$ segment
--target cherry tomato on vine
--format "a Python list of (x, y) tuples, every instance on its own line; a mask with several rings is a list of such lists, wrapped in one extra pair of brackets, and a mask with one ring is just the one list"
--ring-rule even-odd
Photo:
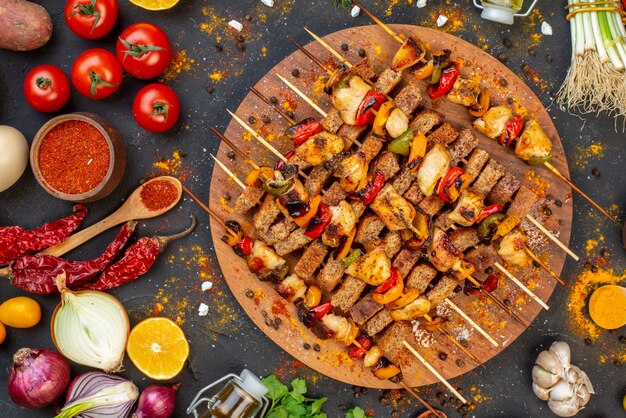
[(71, 87), (69, 80), (65, 73), (59, 68), (53, 65), (44, 64), (33, 68), (26, 76), (24, 82), (23, 89), (25, 97), (29, 104), (36, 110), (42, 112), (54, 112), (62, 108), (69, 101)]
[(133, 104), (133, 115), (138, 124), (143, 128), (151, 132), (160, 133), (170, 129), (175, 125), (178, 119), (180, 111), (180, 105), (179, 100), (175, 92), (170, 87), (157, 83), (153, 83), (144, 87), (138, 92)]
[(86, 51), (77, 57), (72, 66), (71, 75), (72, 82), (77, 90), (86, 97), (96, 100), (102, 99), (107, 97), (114, 93), (120, 86), (123, 78), (123, 71), (121, 65), (113, 54), (105, 49), (95, 48)]
[(122, 63), (123, 68), (132, 76), (142, 79), (147, 79), (156, 77), (165, 71), (172, 59), (172, 51), (170, 42), (165, 32), (157, 26), (149, 23), (136, 23), (125, 29), (118, 38), (116, 46), (116, 52), (118, 60)]
[(70, 29), (77, 35), (85, 39), (96, 39), (102, 37), (111, 31), (116, 21), (118, 14), (118, 7), (117, 0), (67, 0), (64, 12), (66, 22)]

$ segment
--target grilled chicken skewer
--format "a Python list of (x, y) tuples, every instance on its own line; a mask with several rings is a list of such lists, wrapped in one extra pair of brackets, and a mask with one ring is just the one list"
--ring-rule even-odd
[[(368, 359), (370, 363), (377, 363), (377, 368), (373, 371), (378, 378), (384, 378), (386, 373), (390, 374), (390, 378), (396, 377), (394, 369), (400, 369), (392, 364), (388, 364), (388, 359), (386, 363), (381, 356), (382, 352), (378, 353), (381, 349), (369, 349), (367, 353), (374, 352), (372, 356), (375, 361)], [(237, 223), (225, 222), (196, 196), (183, 185), (184, 191), (197, 203), (216, 221), (230, 234), (235, 235), (241, 231), (235, 231), (229, 226)], [(397, 382), (406, 390), (435, 416), (440, 416), (438, 411), (433, 408), (432, 406), (401, 380)], [(435, 375), (438, 376), (446, 382), (426, 360), (421, 361), (430, 371), (434, 371)], [(448, 384), (454, 394), (460, 397), (459, 399), (464, 403), (467, 402), (453, 387)], [(356, 347), (361, 348), (358, 342)], [(408, 344), (405, 340), (403, 344)], [(373, 365), (368, 367), (373, 367)]]
[[(613, 222), (620, 222), (610, 214), (577, 186), (569, 179), (562, 174), (557, 168), (550, 163), (549, 160), (539, 162), (557, 177), (564, 182), (579, 194), (606, 217)], [(394, 57), (395, 62), (397, 58), (405, 50), (410, 50), (409, 45), (413, 37), (406, 38), (404, 35), (400, 35), (395, 32), (373, 14), (368, 9), (363, 7), (359, 1), (353, 1), (353, 4), (361, 8), (361, 10), (386, 32), (394, 38), (401, 46), (399, 50)], [(415, 60), (409, 65), (401, 69), (408, 69), (408, 68), (419, 62), (419, 60)], [(528, 159), (521, 158), (527, 161)]]

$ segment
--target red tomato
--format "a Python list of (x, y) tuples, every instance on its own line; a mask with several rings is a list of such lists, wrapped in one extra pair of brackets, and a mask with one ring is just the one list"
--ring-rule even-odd
[(133, 104), (133, 115), (138, 124), (143, 128), (149, 131), (159, 133), (168, 130), (174, 126), (178, 119), (180, 111), (180, 105), (179, 100), (175, 92), (170, 87), (157, 83), (153, 83), (144, 87), (138, 92)]
[(67, 0), (64, 13), (66, 22), (72, 32), (85, 39), (95, 39), (100, 38), (110, 32), (116, 21), (118, 14), (118, 7), (117, 0)]
[(72, 81), (75, 87), (80, 93), (86, 97), (97, 100), (105, 98), (111, 95), (120, 87), (123, 76), (123, 71), (120, 64), (112, 53), (106, 50), (98, 48), (94, 48), (84, 52), (76, 58), (72, 67), (71, 74)]
[(36, 110), (42, 112), (54, 112), (62, 108), (69, 101), (71, 87), (69, 80), (65, 73), (59, 68), (52, 65), (44, 64), (34, 68), (26, 75), (23, 88), (25, 97), (29, 104)]
[(172, 58), (172, 51), (170, 42), (165, 32), (158, 27), (149, 23), (136, 23), (125, 29), (118, 38), (116, 49), (117, 57), (126, 71), (133, 76), (142, 79), (154, 78), (163, 73), (170, 63)]

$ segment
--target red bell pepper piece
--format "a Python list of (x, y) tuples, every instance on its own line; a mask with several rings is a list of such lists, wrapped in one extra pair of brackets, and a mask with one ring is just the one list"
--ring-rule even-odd
[(429, 96), (432, 100), (443, 96), (447, 94), (453, 87), (455, 82), (459, 75), (460, 71), (459, 67), (457, 63), (453, 63), (451, 66), (443, 70), (438, 84), (436, 85), (429, 86), (428, 91)]
[(301, 145), (303, 143), (312, 136), (317, 133), (323, 130), (323, 126), (317, 121), (313, 118), (306, 118), (297, 124), (292, 126), (286, 130), (287, 136), (293, 140), (295, 146)]
[(237, 248), (243, 256), (248, 256), (251, 252), (254, 241), (251, 237), (247, 236), (243, 236), (245, 237), (238, 243), (236, 245)]
[(312, 316), (313, 317), (317, 319), (322, 319), (325, 315), (329, 313), (333, 310), (333, 306), (330, 301), (325, 303), (324, 303), (317, 306), (309, 310), (309, 312)]
[(391, 276), (384, 282), (380, 285), (374, 289), (374, 293), (381, 294), (385, 293), (386, 292), (390, 289), (397, 284), (399, 278), (399, 274), (398, 270), (394, 267), (392, 267), (391, 272)]
[(476, 219), (476, 223), (478, 224), (479, 223), (487, 217), (493, 214), (500, 213), (504, 208), (504, 206), (500, 204), (494, 204), (492, 205), (486, 206), (480, 213)]
[(513, 119), (506, 124), (505, 130), (500, 136), (499, 141), (500, 145), (507, 146), (512, 144), (519, 136), (523, 128), (524, 124), (522, 117), (516, 114)]
[(367, 205), (371, 204), (381, 190), (385, 183), (385, 178), (384, 174), (381, 170), (377, 170), (374, 175), (373, 180), (369, 181), (363, 188), (355, 193), (358, 197), (362, 199), (363, 203)]
[(463, 169), (459, 167), (451, 167), (444, 177), (439, 180), (436, 186), (435, 190), (439, 197), (447, 203), (451, 203), (450, 190), (452, 187), (456, 187), (456, 181), (465, 173)]
[(372, 346), (372, 342), (371, 337), (366, 335), (362, 335), (357, 338), (357, 342), (362, 346), (360, 347), (356, 346), (352, 347), (348, 350), (348, 355), (352, 358), (358, 360), (364, 357), (367, 352)]
[(378, 111), (382, 104), (387, 100), (385, 95), (373, 89), (367, 93), (362, 101), (359, 106), (356, 117), (356, 121), (355, 126), (371, 125), (374, 121), (376, 116), (371, 110)]
[(321, 203), (319, 207), (318, 212), (308, 225), (305, 235), (311, 238), (315, 239), (321, 236), (331, 220), (332, 214), (329, 207), (325, 204)]
[[(278, 159), (275, 165), (275, 170), (279, 171), (283, 168), (286, 163), (282, 159)], [(293, 149), (284, 154), (284, 157), (288, 160), (289, 160), (294, 156), (296, 152)]]
[(477, 286), (466, 280), (464, 291), (467, 294), (474, 295), (479, 293), (483, 291), (490, 292), (494, 291), (498, 286), (499, 280), (499, 276), (495, 274), (491, 274), (481, 283), (480, 287)]

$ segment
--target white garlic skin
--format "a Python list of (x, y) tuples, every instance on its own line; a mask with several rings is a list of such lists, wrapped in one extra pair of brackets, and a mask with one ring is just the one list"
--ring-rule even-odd
[(571, 352), (570, 348), (568, 344), (564, 342), (557, 341), (552, 344), (549, 350), (558, 360), (560, 364), (563, 368), (568, 368), (571, 362)]
[(537, 365), (549, 372), (556, 375), (560, 375), (563, 371), (563, 367), (560, 363), (558, 359), (552, 352), (548, 351), (542, 351), (539, 355), (535, 363)]
[(578, 405), (576, 397), (573, 397), (563, 401), (548, 400), (548, 406), (553, 413), (558, 416), (563, 417), (570, 417), (576, 415), (580, 409)]
[(558, 382), (560, 378), (559, 375), (553, 374), (546, 370), (541, 366), (535, 365), (532, 370), (532, 378), (535, 383), (544, 388), (549, 388)]
[(534, 393), (540, 400), (547, 401), (550, 397), (550, 389), (548, 389), (538, 385), (537, 383), (533, 382), (532, 387)]

